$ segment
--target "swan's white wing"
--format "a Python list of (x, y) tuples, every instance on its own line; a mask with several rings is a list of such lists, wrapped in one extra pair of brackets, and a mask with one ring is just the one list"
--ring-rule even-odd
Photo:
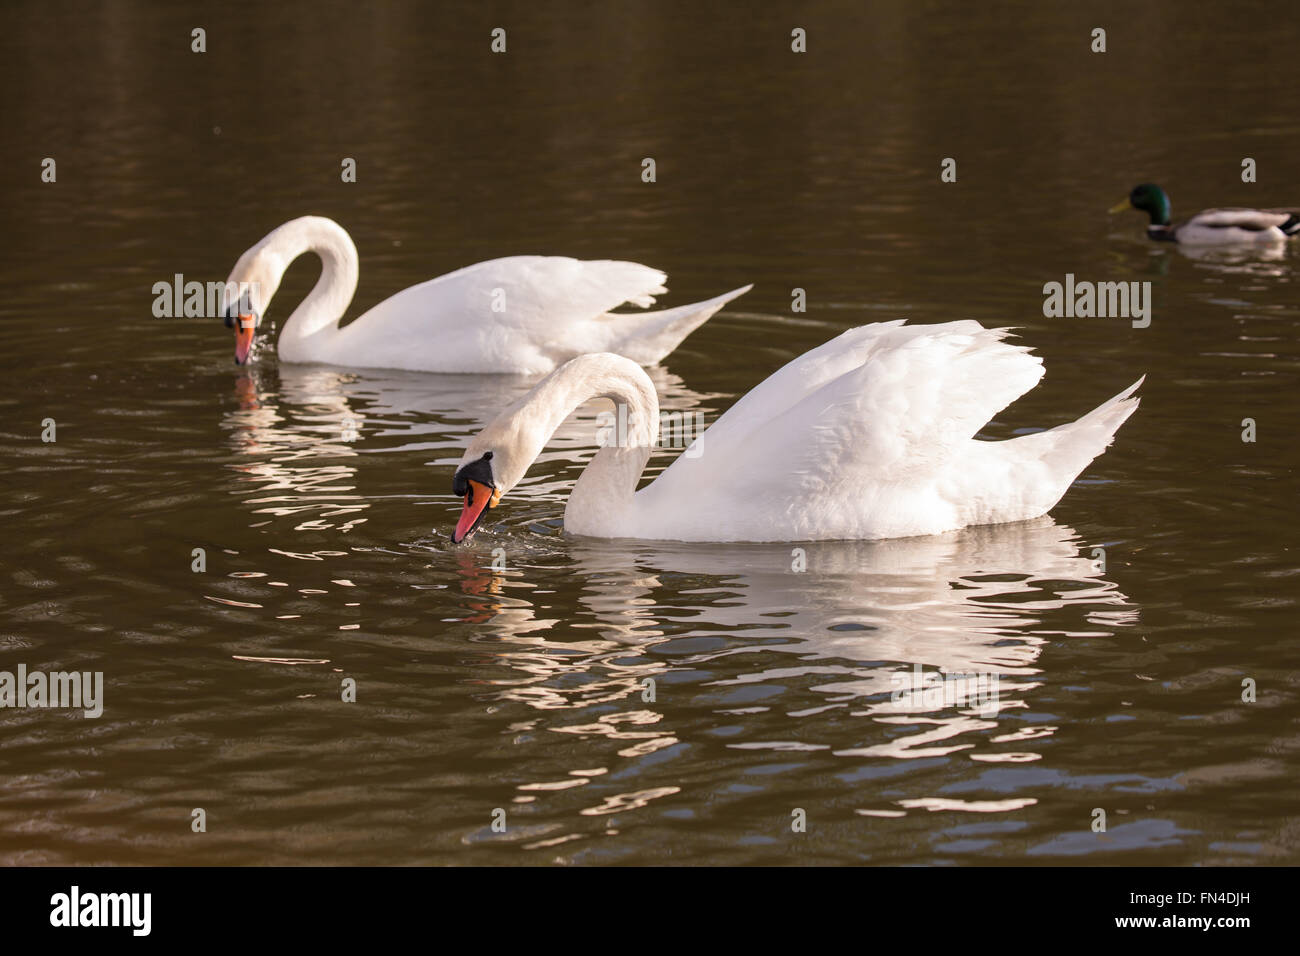
[(626, 303), (648, 308), (655, 296), (666, 292), (664, 272), (637, 263), (605, 260), (585, 261), (564, 257), (516, 256), (482, 262), (407, 288), (369, 310), (356, 323), (376, 321), (389, 325), (423, 325), (429, 332), (462, 324), (503, 325), (526, 331), (540, 331), (551, 334), (568, 326), (595, 318)]
[(820, 387), (848, 371), (865, 363), (893, 331), (902, 327), (905, 320), (896, 320), (851, 329), (786, 364), (742, 397), (709, 428), (710, 438), (721, 444), (742, 444), (754, 428), (768, 422)]
[(462, 321), (499, 323), (523, 330), (554, 330), (591, 319), (628, 303), (645, 308), (653, 304), (655, 296), (666, 292), (666, 275), (658, 270), (632, 262), (603, 260), (587, 261), (555, 256), (515, 256), (478, 263), (405, 290), (388, 301), (411, 295)]
[(593, 349), (591, 326), (613, 309), (626, 304), (648, 307), (665, 289), (665, 273), (633, 262), (580, 260), (564, 257), (519, 256), (486, 261), (411, 287), (382, 302), (339, 331), (329, 361), (451, 372), (548, 371), (560, 360)]
[(1004, 343), (1008, 329), (985, 330), (976, 322), (957, 322), (934, 326), (900, 326), (885, 333), (863, 361), (812, 391), (757, 432), (761, 442), (748, 444), (749, 454), (774, 455), (797, 475), (799, 489), (860, 483), (867, 474), (874, 483), (912, 479), (945, 465), (960, 443), (970, 439), (997, 413), (1037, 384), (1043, 374), (1042, 361), (1025, 348)]
[(842, 456), (872, 455), (878, 468), (882, 460), (932, 458), (955, 442), (974, 436), (995, 414), (1037, 384), (1043, 373), (1041, 360), (1024, 348), (1003, 343), (1009, 329), (987, 330), (972, 320), (908, 327), (901, 320), (854, 328), (787, 364), (736, 403), (707, 430), (699, 455), (745, 455), (747, 449), (787, 453), (798, 452), (806, 442), (817, 446), (831, 467)]
[[(1003, 341), (1008, 329), (985, 329), (973, 320), (925, 326), (889, 323), (852, 330), (786, 366), (730, 410), (640, 495), (667, 537), (690, 537), (690, 523), (706, 516), (718, 539), (792, 539), (800, 537), (869, 537), (877, 532), (865, 522), (893, 520), (901, 512), (924, 512), (924, 496), (975, 434), (999, 411), (1037, 384), (1043, 373), (1041, 358)], [(914, 529), (889, 527), (887, 534), (925, 533), (923, 514)], [(673, 501), (682, 521), (673, 520)]]

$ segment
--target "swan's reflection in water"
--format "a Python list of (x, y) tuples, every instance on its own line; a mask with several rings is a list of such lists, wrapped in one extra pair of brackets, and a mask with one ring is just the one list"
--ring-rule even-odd
[(355, 467), (342, 462), (319, 464), (320, 460), (355, 458), (357, 451), (350, 445), (352, 411), (341, 387), (344, 378), (338, 373), (276, 375), (265, 366), (249, 367), (234, 383), (239, 408), (227, 414), (223, 423), (231, 447), (242, 459), (229, 466), (240, 475), (235, 491), (256, 514), (297, 519), (295, 530), (323, 530), (335, 527), (345, 531), (366, 519), (358, 516), (368, 506), (354, 488)]
[[(238, 407), (225, 415), (222, 425), (239, 460), (230, 465), (241, 477), (235, 491), (256, 515), (295, 519), (294, 531), (347, 530), (366, 520), (361, 516), (377, 497), (394, 495), (393, 489), (366, 488), (358, 475), (363, 455), (425, 452), (424, 462), (448, 468), (446, 485), (468, 439), (536, 382), (536, 378), (496, 375), (450, 375), (306, 365), (277, 366), (265, 363), (250, 366), (235, 380), (234, 393)], [(593, 401), (564, 423), (539, 461), (584, 461), (596, 450), (597, 412), (606, 407)], [(667, 410), (697, 410), (713, 396), (687, 389), (679, 378), (662, 368), (647, 369)], [(533, 479), (531, 493), (563, 497), (572, 481)], [(408, 481), (397, 493), (408, 497), (431, 486), (427, 475), (422, 482)]]
[[(1106, 635), (1136, 622), (1136, 611), (1073, 531), (1048, 517), (1028, 522), (969, 529), (937, 537), (782, 546), (609, 542), (572, 538), (564, 543), (582, 584), (577, 609), (545, 617), (534, 609), (542, 599), (511, 583), (529, 576), (526, 568), (495, 572), (498, 596), (474, 605), (480, 640), (493, 644), (497, 661), (512, 672), (495, 680), (496, 698), (548, 711), (603, 711), (597, 721), (549, 719), (547, 729), (621, 739), (640, 735), (651, 750), (689, 735), (684, 727), (663, 728), (665, 686), (693, 685), (692, 696), (710, 703), (713, 714), (752, 724), (730, 747), (757, 749), (827, 749), (845, 757), (932, 757), (970, 749), (975, 760), (1014, 762), (1038, 759), (1031, 742), (1049, 737), (1054, 727), (1014, 716), (1030, 707), (1044, 666), (1039, 655), (1055, 639)], [(485, 538), (475, 570), (462, 580), (465, 593), (483, 596), (480, 576), (489, 546), (513, 554), (522, 544), (510, 537)], [(843, 725), (831, 712), (858, 721), (857, 742), (846, 742)], [(825, 722), (825, 739), (807, 731), (806, 721)]]

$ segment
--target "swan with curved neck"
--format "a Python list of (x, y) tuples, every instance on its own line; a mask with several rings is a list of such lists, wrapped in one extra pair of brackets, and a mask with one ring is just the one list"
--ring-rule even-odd
[(573, 358), (495, 419), (471, 443), (454, 478), (454, 494), (468, 499), (454, 537), (458, 542), (472, 532), (491, 507), (520, 480), (557, 429), (573, 410), (593, 398), (604, 398), (627, 408), (628, 434), (600, 449), (584, 470), (570, 494), (565, 516), (567, 530), (611, 537), (625, 535), (604, 533), (620, 527), (633, 509), (636, 485), (658, 436), (659, 405), (655, 389), (645, 372), (632, 361), (606, 352)]
[(638, 263), (545, 256), (518, 256), (485, 261), (408, 288), (377, 304), (345, 327), (338, 326), (358, 286), (358, 253), (342, 226), (324, 217), (306, 216), (280, 226), (240, 256), (227, 282), (227, 290), (246, 289), (237, 301), (223, 301), (225, 323), (236, 331), (236, 363), (248, 362), (257, 330), (286, 270), (301, 254), (314, 253), (322, 262), (321, 278), (284, 324), (277, 346), (281, 361), (442, 372), (538, 374), (550, 371), (574, 356), (590, 352), (614, 352), (644, 366), (658, 363), (697, 327), (750, 286), (708, 300), (670, 309), (636, 314), (612, 314), (612, 310), (627, 303), (646, 308), (666, 290), (664, 273)]
[(612, 354), (583, 355), (567, 362), (503, 412), (472, 440), (453, 477), (453, 493), (465, 502), (452, 541), (467, 539), (523, 476), (568, 414), (590, 399), (604, 398), (627, 407), (628, 435), (599, 449), (569, 494), (564, 517), (566, 532), (599, 537), (697, 541), (784, 541), (905, 537), (1038, 517), (1053, 508), (1083, 469), (1105, 449), (1139, 402), (1132, 396), (1142, 379), (1081, 419), (1051, 429), (1003, 441), (978, 441), (974, 436), (997, 412), (1036, 385), (1043, 373), (1041, 358), (1003, 341), (1010, 330), (984, 328), (972, 320), (913, 327), (898, 321), (855, 328), (789, 363), (737, 402), (649, 485), (636, 489), (658, 435), (659, 408), (653, 385), (637, 364)]

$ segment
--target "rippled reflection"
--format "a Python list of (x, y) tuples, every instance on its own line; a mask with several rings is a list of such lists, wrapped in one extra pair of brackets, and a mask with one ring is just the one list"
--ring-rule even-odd
[[(275, 366), (267, 362), (244, 371), (234, 382), (235, 407), (222, 418), (228, 444), (240, 459), (229, 466), (241, 475), (237, 492), (254, 514), (298, 519), (293, 530), (349, 529), (367, 519), (355, 516), (369, 508), (376, 494), (359, 483), (359, 455), (430, 452), (437, 456), (431, 464), (450, 468), (459, 458), (466, 441), (502, 409), (533, 386), (537, 379), (514, 376), (441, 375), (382, 370), (350, 370), (321, 366)], [(570, 458), (576, 450), (595, 448), (597, 402), (580, 408), (558, 431), (538, 463)], [(695, 410), (711, 396), (686, 388), (679, 378), (660, 367), (647, 370), (667, 410)], [(567, 494), (568, 481), (533, 481), (532, 494)]]
[[(784, 546), (606, 542), (574, 538), (566, 543), (581, 582), (581, 612), (571, 628), (538, 611), (526, 588), (508, 586), (520, 570), (492, 573), (473, 561), (462, 565), (462, 590), (473, 597), (474, 621), (486, 627), (496, 661), (510, 672), (492, 681), (499, 699), (554, 712), (622, 702), (632, 709), (552, 730), (621, 740), (642, 738), (639, 753), (676, 743), (678, 733), (664, 726), (645, 679), (713, 672), (699, 687), (717, 702), (715, 713), (744, 716), (778, 711), (790, 728), (834, 710), (864, 722), (862, 747), (843, 747), (842, 728), (826, 739), (747, 739), (736, 747), (774, 750), (832, 748), (838, 756), (916, 758), (973, 750), (972, 759), (1011, 763), (1035, 760), (1054, 727), (1003, 723), (1007, 714), (1030, 707), (1046, 663), (1040, 657), (1053, 640), (1105, 636), (1137, 623), (1137, 610), (1101, 569), (1102, 553), (1084, 555), (1076, 532), (1049, 519), (972, 529), (929, 538)], [(657, 651), (676, 643), (705, 647), (667, 657)]]
[(1235, 274), (1265, 278), (1289, 278), (1292, 269), (1287, 261), (1292, 254), (1288, 243), (1278, 243), (1255, 246), (1232, 246), (1224, 247), (1185, 245), (1180, 244), (1174, 245), (1180, 255), (1195, 262), (1199, 267), (1211, 272), (1227, 275)]

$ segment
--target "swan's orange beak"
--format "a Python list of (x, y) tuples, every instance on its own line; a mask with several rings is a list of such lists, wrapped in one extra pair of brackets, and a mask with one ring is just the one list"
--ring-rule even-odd
[(489, 508), (494, 507), (500, 499), (500, 491), (475, 480), (468, 479), (469, 490), (465, 497), (465, 505), (452, 537), (453, 543), (459, 543), (473, 533)]
[(256, 317), (251, 314), (240, 314), (237, 319), (235, 325), (235, 364), (245, 365), (250, 355), (256, 329)]

